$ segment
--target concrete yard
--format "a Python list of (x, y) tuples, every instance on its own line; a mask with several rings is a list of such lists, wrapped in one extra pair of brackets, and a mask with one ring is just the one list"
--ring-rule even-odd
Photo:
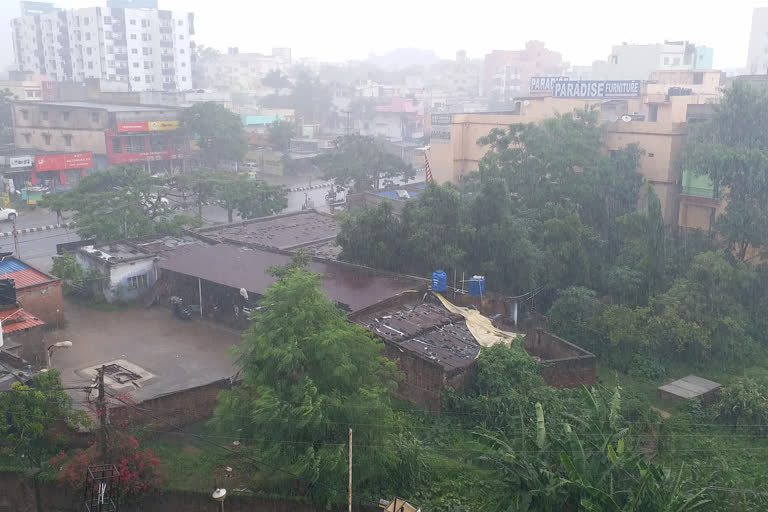
[(68, 324), (66, 328), (51, 332), (47, 336), (48, 344), (69, 339), (73, 344), (72, 348), (58, 349), (53, 353), (53, 366), (61, 370), (64, 385), (83, 384), (89, 382), (89, 369), (95, 366), (116, 361), (125, 361), (133, 372), (138, 367), (151, 377), (140, 380), (142, 387), (118, 386), (109, 379), (105, 379), (115, 392), (128, 391), (139, 402), (167, 393), (205, 384), (230, 376), (234, 373), (233, 360), (228, 348), (240, 342), (240, 334), (234, 330), (195, 318), (185, 321), (174, 317), (169, 309), (158, 307), (147, 309), (140, 306), (127, 307), (111, 312), (99, 311), (67, 301), (65, 311)]

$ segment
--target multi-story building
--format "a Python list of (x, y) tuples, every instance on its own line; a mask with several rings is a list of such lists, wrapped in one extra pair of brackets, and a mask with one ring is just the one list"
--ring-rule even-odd
[(270, 71), (276, 70), (287, 72), (291, 64), (291, 53), (289, 48), (273, 48), (271, 56), (258, 53), (241, 53), (237, 47), (228, 48), (227, 54), (209, 54), (200, 56), (195, 66), (198, 66), (199, 82), (197, 86), (220, 91), (245, 92), (261, 95), (266, 95), (275, 91), (270, 87), (263, 84), (263, 80)]
[(435, 114), (430, 119), (431, 146), (428, 154), (435, 181), (460, 183), (462, 176), (479, 168), (479, 161), (490, 148), (476, 145), (477, 140), (495, 128), (505, 129), (512, 124), (538, 121), (590, 105), (600, 109), (600, 118), (606, 128), (604, 147), (606, 151), (617, 150), (635, 142), (644, 150), (638, 171), (653, 185), (660, 199), (666, 223), (692, 227), (701, 227), (701, 219), (708, 218), (713, 208), (717, 208), (719, 203), (712, 194), (712, 188), (703, 187), (696, 176), (683, 176), (677, 163), (687, 137), (689, 124), (706, 118), (719, 97), (724, 75), (718, 71), (658, 71), (631, 96), (591, 98), (541, 96), (517, 98), (510, 113)]
[(768, 74), (768, 7), (760, 7), (753, 10), (752, 24), (748, 52), (748, 57), (746, 73), (754, 75)]
[(597, 61), (593, 63), (592, 79), (601, 80), (647, 80), (652, 72), (657, 70), (672, 71), (689, 71), (694, 69), (709, 70), (712, 66), (713, 49), (703, 46), (697, 46), (686, 41), (667, 41), (659, 44), (629, 44), (625, 43), (613, 46), (611, 53), (606, 61)]
[(567, 68), (560, 53), (547, 49), (542, 41), (528, 41), (524, 50), (514, 51), (504, 51), (496, 50), (485, 56), (481, 86), (481, 93), (489, 98), (491, 103), (508, 103), (515, 97), (528, 95), (530, 78), (534, 76), (561, 76)]
[(87, 79), (100, 79), (127, 83), (133, 91), (158, 90), (184, 90), (192, 88), (192, 37), (194, 33), (193, 14), (154, 9), (96, 7), (82, 9), (54, 10), (12, 19), (13, 40), (16, 63), (20, 70), (48, 76), (57, 81), (83, 81)]
[(102, 169), (121, 164), (141, 164), (151, 173), (180, 171), (183, 159), (190, 155), (186, 138), (178, 130), (178, 109), (171, 107), (59, 101), (15, 102), (12, 108), (17, 159), (27, 155), (26, 165), (18, 165), (5, 171), (5, 178), (13, 178), (16, 188), (22, 188), (24, 183), (56, 185), (72, 185), (90, 169)]

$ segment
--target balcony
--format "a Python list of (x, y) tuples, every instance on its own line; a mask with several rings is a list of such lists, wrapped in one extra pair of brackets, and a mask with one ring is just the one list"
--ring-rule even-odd
[(170, 34), (172, 33), (172, 29), (171, 27), (161, 26), (159, 29), (160, 33), (165, 34)]
[(173, 69), (162, 69), (162, 75), (171, 76), (175, 74), (175, 70)]
[(162, 55), (161, 57), (161, 61), (164, 62), (174, 62), (174, 56), (172, 55)]
[(161, 39), (160, 44), (160, 46), (166, 48), (172, 48), (173, 46), (173, 41), (162, 41)]

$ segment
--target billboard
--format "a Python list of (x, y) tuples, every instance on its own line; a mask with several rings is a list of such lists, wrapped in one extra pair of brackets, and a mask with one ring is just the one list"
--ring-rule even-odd
[(609, 99), (616, 98), (635, 98), (640, 96), (641, 90), (641, 80), (613, 81), (595, 81), (591, 80), (579, 81), (573, 81), (567, 80), (558, 80), (553, 83), (552, 97), (559, 98)]
[(431, 124), (430, 143), (449, 143), (451, 139), (451, 130), (452, 114), (432, 114), (431, 116)]
[(529, 91), (532, 93), (537, 93), (552, 92), (555, 81), (565, 81), (569, 80), (568, 77), (562, 76), (535, 76), (530, 79)]
[(162, 131), (178, 130), (179, 121), (149, 121), (147, 122), (117, 123), (117, 131), (122, 133), (131, 132)]
[(33, 165), (34, 161), (32, 155), (27, 155), (23, 156), (9, 157), (8, 159), (9, 167), (13, 168), (30, 167)]
[(93, 160), (92, 153), (88, 152), (82, 153), (61, 154), (49, 155), (35, 156), (35, 171), (41, 171), (63, 170), (74, 169), (80, 169), (93, 167)]

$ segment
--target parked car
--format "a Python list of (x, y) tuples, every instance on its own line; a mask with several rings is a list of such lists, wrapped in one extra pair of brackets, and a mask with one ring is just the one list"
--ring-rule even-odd
[(0, 208), (0, 220), (7, 220), (11, 221), (15, 220), (17, 216), (17, 212), (15, 209), (7, 208)]

